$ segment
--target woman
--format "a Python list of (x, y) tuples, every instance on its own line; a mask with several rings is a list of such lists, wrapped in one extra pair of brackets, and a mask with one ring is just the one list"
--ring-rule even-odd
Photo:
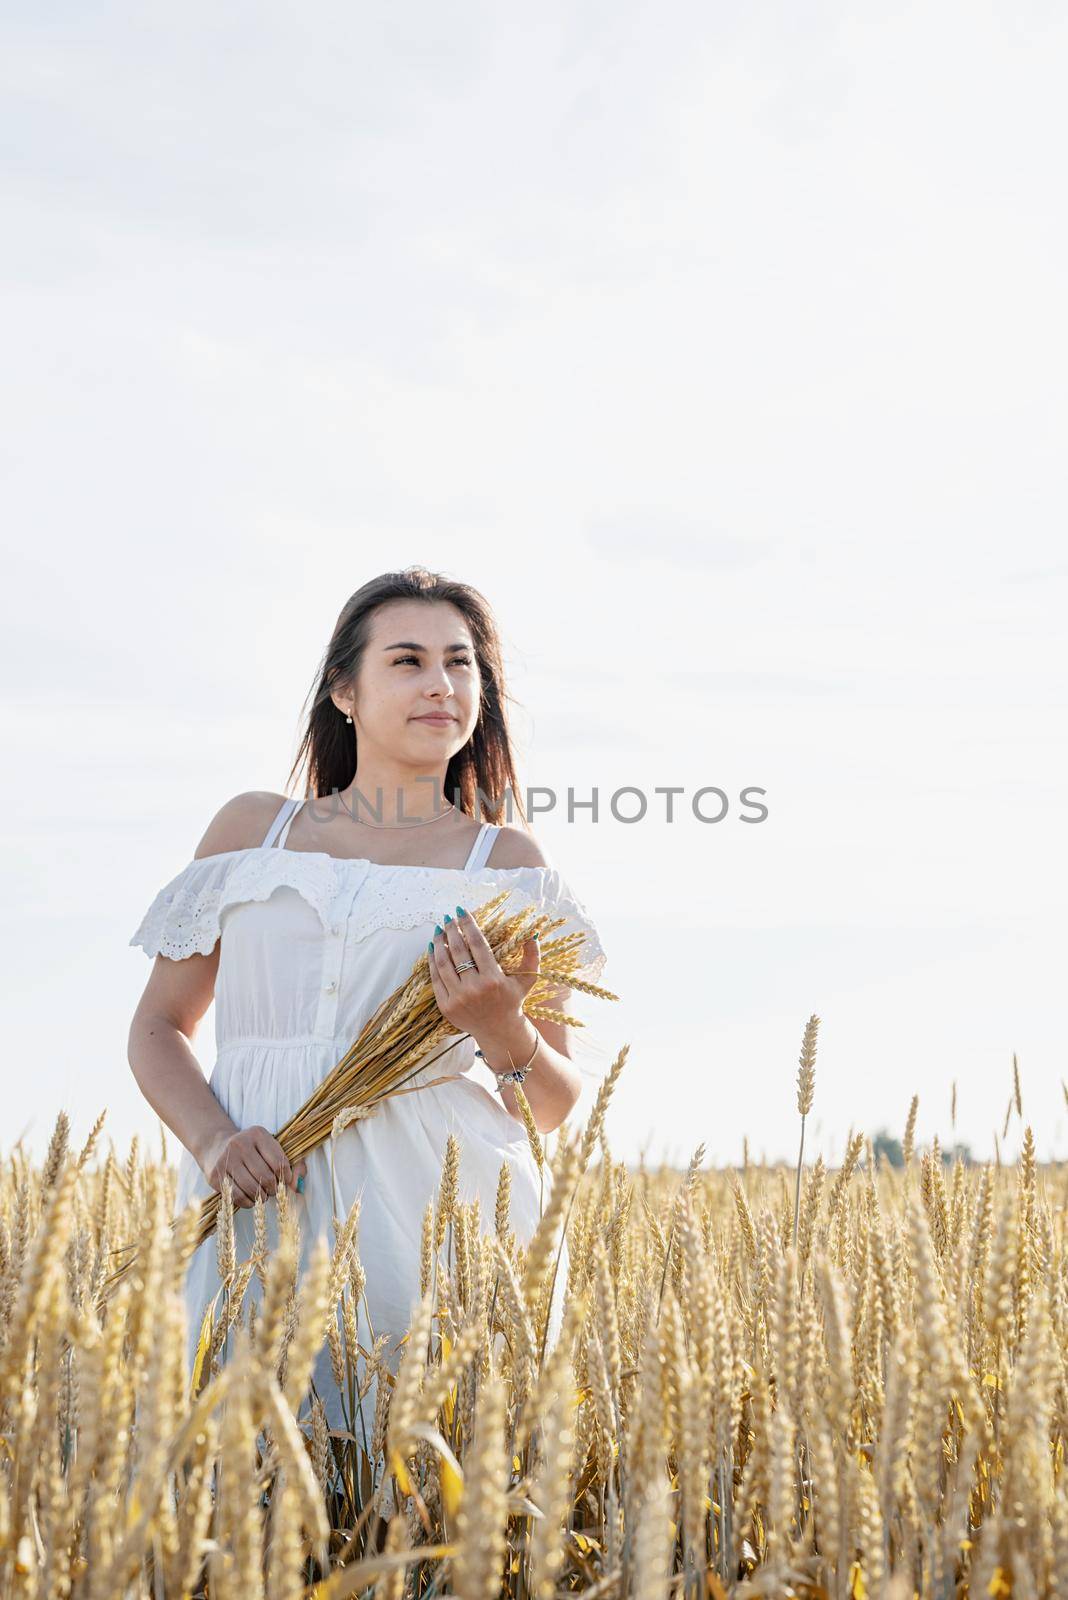
[[(554, 1130), (571, 1111), (581, 1087), (566, 1025), (524, 1017), (521, 1006), (539, 966), (535, 939), (525, 945), (522, 974), (504, 974), (469, 913), (506, 886), (509, 911), (531, 903), (586, 935), (580, 976), (598, 981), (606, 960), (593, 921), (526, 828), (478, 820), (481, 808), (501, 817), (505, 793), (516, 789), (497, 630), (484, 597), (469, 586), (414, 567), (366, 583), (345, 605), (328, 646), (292, 775), (307, 760), (305, 799), (252, 791), (234, 796), (214, 816), (188, 865), (159, 892), (131, 940), (156, 960), (130, 1029), (129, 1061), (144, 1095), (185, 1146), (179, 1167), (177, 1210), (208, 1197), (232, 1177), (238, 1262), (253, 1251), (253, 1202), (266, 1195), (270, 1245), (277, 1243), (276, 1182), (290, 1186), (302, 1233), (301, 1274), (318, 1235), (330, 1243), (360, 1195), (359, 1249), (367, 1280), (358, 1325), (364, 1349), (385, 1332), (392, 1369), (419, 1295), (422, 1222), (426, 1202), (436, 1195), (448, 1134), (461, 1141), (459, 1199), (479, 1198), (483, 1229), (492, 1229), (501, 1162), (511, 1167), (510, 1225), (524, 1243), (539, 1221), (542, 1186), (510, 1083), (497, 1081), (516, 1068), (539, 1129)], [(291, 1166), (274, 1136), (342, 1056), (371, 1014), (406, 977), (424, 950), (442, 1015), (468, 1035), (407, 1080), (407, 1088), (335, 1138), (332, 1175), (329, 1141)], [(220, 1287), (213, 1236), (194, 1253), (185, 1281), (191, 1363), (205, 1306)], [(333, 1429), (351, 1425), (324, 1346), (312, 1375)], [(191, 1049), (196, 1027), (215, 997), (217, 1061), (207, 1082)], [(567, 1275), (566, 1243), (556, 1280), (549, 1337), (559, 1332)], [(362, 1410), (369, 1430), (373, 1389)]]

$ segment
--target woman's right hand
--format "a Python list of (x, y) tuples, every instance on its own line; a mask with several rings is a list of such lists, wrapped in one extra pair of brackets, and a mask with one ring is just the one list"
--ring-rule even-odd
[(306, 1162), (302, 1159), (291, 1165), (277, 1139), (262, 1125), (251, 1125), (226, 1137), (211, 1150), (202, 1168), (205, 1179), (213, 1189), (221, 1193), (225, 1176), (229, 1175), (233, 1184), (233, 1202), (235, 1210), (253, 1206), (261, 1192), (266, 1199), (274, 1196), (279, 1178), (295, 1191), (297, 1179), (306, 1175)]

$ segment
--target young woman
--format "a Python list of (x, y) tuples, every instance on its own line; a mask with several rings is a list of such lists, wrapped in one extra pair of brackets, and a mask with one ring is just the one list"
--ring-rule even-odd
[[(233, 1181), (238, 1261), (253, 1251), (253, 1201), (266, 1195), (269, 1243), (277, 1243), (276, 1182), (286, 1182), (301, 1225), (301, 1276), (319, 1234), (330, 1243), (360, 1194), (359, 1248), (367, 1285), (358, 1318), (362, 1345), (386, 1332), (392, 1369), (419, 1295), (422, 1213), (438, 1187), (448, 1134), (461, 1141), (460, 1200), (480, 1199), (482, 1226), (492, 1229), (501, 1162), (511, 1168), (510, 1224), (525, 1243), (540, 1217), (539, 1177), (510, 1083), (495, 1081), (516, 1068), (540, 1130), (555, 1130), (571, 1110), (582, 1087), (566, 1026), (523, 1016), (522, 1005), (539, 965), (535, 939), (524, 948), (524, 974), (504, 974), (469, 913), (505, 886), (514, 891), (509, 909), (532, 903), (585, 934), (583, 976), (598, 982), (606, 959), (591, 917), (526, 827), (479, 820), (478, 810), (503, 816), (506, 791), (522, 817), (508, 732), (499, 638), (487, 602), (470, 586), (413, 568), (367, 582), (344, 606), (327, 649), (292, 776), (307, 761), (304, 799), (251, 791), (231, 798), (212, 819), (189, 864), (158, 893), (130, 942), (156, 959), (130, 1028), (129, 1063), (145, 1096), (185, 1147), (179, 1166), (177, 1210)], [(415, 1091), (390, 1098), (334, 1139), (333, 1187), (329, 1141), (291, 1167), (275, 1137), (429, 945), (432, 984), (442, 1013), (467, 1035), (406, 1082)], [(198, 1247), (186, 1276), (190, 1363), (206, 1304), (220, 1287), (214, 1236)], [(191, 1049), (196, 1028), (215, 997), (217, 1061), (207, 1081)], [(325, 1345), (312, 1376), (333, 1428), (346, 1426)], [(567, 1278), (566, 1243), (555, 1286), (549, 1338), (559, 1332)]]

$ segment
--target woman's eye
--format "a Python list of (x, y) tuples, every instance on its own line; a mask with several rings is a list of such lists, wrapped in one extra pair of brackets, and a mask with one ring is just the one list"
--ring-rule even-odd
[[(411, 662), (418, 664), (418, 658), (412, 655), (410, 655), (400, 658), (396, 658), (393, 664), (396, 665)], [(452, 664), (455, 664), (468, 666), (472, 665), (470, 658), (454, 658)]]

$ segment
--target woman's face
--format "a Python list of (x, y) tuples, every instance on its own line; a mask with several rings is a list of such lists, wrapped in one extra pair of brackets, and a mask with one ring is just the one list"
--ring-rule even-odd
[[(463, 613), (448, 601), (421, 602), (391, 600), (378, 607), (370, 619), (370, 640), (364, 652), (355, 685), (354, 705), (344, 692), (333, 697), (342, 710), (352, 714), (358, 743), (367, 754), (371, 748), (443, 769), (449, 758), (467, 743), (478, 720), (480, 701), (480, 674), (470, 631)], [(428, 715), (447, 720), (425, 720)]]

